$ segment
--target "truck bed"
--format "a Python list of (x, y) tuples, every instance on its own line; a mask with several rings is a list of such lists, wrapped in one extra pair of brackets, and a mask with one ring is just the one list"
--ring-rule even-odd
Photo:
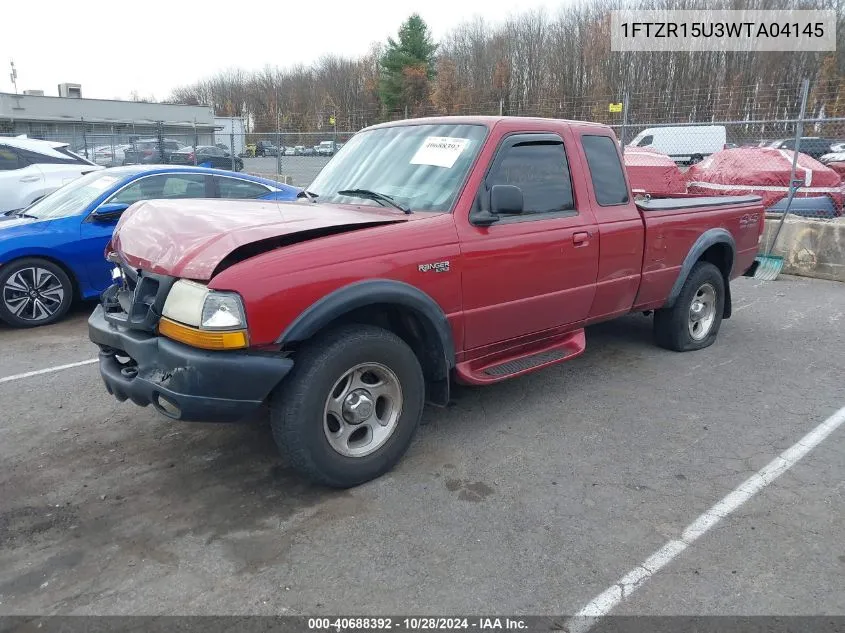
[(700, 255), (700, 250), (707, 246), (707, 238), (718, 234), (731, 244), (733, 265), (729, 277), (733, 279), (741, 275), (751, 266), (758, 251), (758, 241), (764, 216), (760, 196), (692, 196), (660, 198), (636, 202), (644, 222), (645, 238), (641, 285), (634, 308), (639, 310), (660, 308), (675, 290), (678, 279), (682, 279), (684, 267)]
[(636, 204), (639, 209), (646, 212), (651, 211), (680, 210), (692, 210), (724, 206), (747, 204), (757, 204), (761, 202), (761, 197), (754, 195), (747, 195), (743, 196), (685, 196), (657, 198), (651, 198), (643, 200), (637, 200)]

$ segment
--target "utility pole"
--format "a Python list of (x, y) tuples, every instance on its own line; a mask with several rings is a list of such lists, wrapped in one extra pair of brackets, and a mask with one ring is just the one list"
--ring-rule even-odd
[(628, 111), (629, 103), (628, 92), (626, 88), (623, 98), (623, 117), (621, 131), (621, 140), (620, 138), (621, 145), (620, 150), (623, 155), (625, 150), (626, 130), (628, 122)]
[(16, 81), (17, 77), (17, 73), (14, 62), (13, 60), (10, 60), (10, 65), (11, 69), (10, 76), (11, 83), (13, 84), (15, 94), (18, 93)]
[(281, 176), (282, 170), (282, 155), (283, 151), (281, 131), (281, 119), (278, 96), (276, 100), (277, 122), (277, 175)]

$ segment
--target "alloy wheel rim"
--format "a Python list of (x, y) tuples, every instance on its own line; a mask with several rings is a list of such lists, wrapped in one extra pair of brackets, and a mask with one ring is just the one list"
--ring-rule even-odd
[(385, 365), (370, 362), (357, 365), (348, 370), (335, 382), (326, 399), (323, 418), (324, 434), (331, 448), (342, 456), (357, 458), (371, 454), (383, 446), (395, 431), (402, 409), (403, 399), (401, 385), (395, 373)]
[(706, 283), (701, 286), (697, 290), (690, 305), (688, 323), (689, 334), (693, 340), (700, 341), (706, 338), (709, 334), (715, 321), (716, 311), (716, 292), (714, 287), (711, 283)]
[(33, 266), (19, 269), (11, 274), (6, 281), (3, 288), (3, 301), (6, 309), (13, 315), (23, 320), (33, 322), (45, 320), (54, 315), (62, 306), (65, 296), (65, 291), (62, 283), (55, 274), (44, 268)]

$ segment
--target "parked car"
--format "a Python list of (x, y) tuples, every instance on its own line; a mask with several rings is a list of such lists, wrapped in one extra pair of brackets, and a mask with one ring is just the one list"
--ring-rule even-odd
[[(101, 170), (83, 176), (22, 211), (0, 217), (0, 319), (13, 326), (24, 327), (43, 325), (57, 321), (66, 313), (74, 298), (93, 299), (110, 284), (112, 267), (104, 258), (104, 250), (122, 213), (137, 201), (153, 199), (209, 198), (287, 200), (294, 198), (300, 189), (272, 181), (222, 170), (178, 166), (160, 167), (127, 166)], [(245, 210), (229, 202), (225, 203), (233, 217)]]
[(306, 147), (304, 146), (299, 145), (294, 147), (294, 155), (305, 155)]
[(305, 156), (315, 156), (316, 154), (316, 146), (307, 146), (302, 148), (302, 155)]
[(96, 164), (106, 167), (110, 167), (123, 165), (125, 161), (125, 151), (132, 148), (130, 144), (118, 144), (116, 145), (104, 145), (93, 148), (92, 159)]
[[(808, 155), (815, 159), (819, 159), (820, 157), (833, 151), (831, 146), (837, 141), (818, 137), (801, 137), (798, 148), (800, 153)], [(784, 149), (791, 150), (795, 149), (795, 138), (780, 139), (770, 142), (769, 147), (777, 149)]]
[(831, 163), (838, 163), (845, 162), (845, 151), (834, 151), (829, 153), (825, 154), (818, 158), (819, 162), (828, 165)]
[(317, 155), (324, 156), (333, 156), (336, 150), (334, 141), (324, 141), (315, 146), (315, 151)]
[(255, 155), (260, 157), (269, 156), (277, 156), (278, 152), (278, 148), (270, 141), (261, 140), (256, 143)]
[(288, 146), (284, 148), (284, 155), (289, 156), (293, 156), (298, 155), (297, 148), (294, 146)]
[(164, 139), (163, 149), (161, 148), (157, 139), (140, 139), (131, 144), (129, 148), (124, 151), (124, 160), (123, 164), (127, 165), (138, 164), (146, 165), (155, 164), (165, 164), (170, 162), (171, 153), (189, 147), (178, 141), (170, 139)]
[(0, 137), (0, 213), (22, 209), (80, 176), (103, 168), (90, 161), (69, 151), (67, 143), (53, 142), (20, 137)]
[(450, 380), (483, 386), (576, 358), (585, 350), (585, 326), (628, 314), (653, 311), (656, 344), (677, 351), (699, 350), (713, 344), (723, 319), (731, 315), (730, 279), (752, 272), (765, 217), (758, 196), (635, 200), (627, 184), (616, 137), (609, 126), (548, 119), (446, 117), (438, 119), (383, 124), (362, 130), (326, 165), (298, 202), (280, 204), (282, 211), (246, 201), (236, 216), (222, 202), (156, 201), (131, 209), (122, 219), (109, 250), (117, 278), (89, 319), (89, 338), (100, 347), (100, 372), (109, 393), (179, 420), (238, 420), (269, 401), (273, 435), (290, 466), (314, 480), (335, 487), (352, 487), (386, 473), (403, 455), (415, 434), (425, 401), (444, 406), (450, 401)]
[[(232, 169), (232, 164), (233, 160), (230, 153), (215, 146), (197, 146), (195, 150), (191, 147), (187, 147), (172, 153), (170, 157), (171, 164), (176, 164), (191, 165), (195, 164), (195, 153), (196, 155), (196, 164), (211, 167), (223, 169)], [(241, 171), (244, 166), (243, 160), (236, 156), (234, 159), (235, 166), (233, 171)]]
[(677, 126), (657, 127), (645, 129), (636, 136), (629, 145), (635, 147), (649, 147), (669, 156), (678, 163), (693, 164), (700, 162), (703, 158), (715, 152), (726, 148), (726, 131), (725, 126)]

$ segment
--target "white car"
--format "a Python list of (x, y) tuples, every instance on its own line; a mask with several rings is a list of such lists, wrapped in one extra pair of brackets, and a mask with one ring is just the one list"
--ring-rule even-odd
[(32, 203), (84, 174), (104, 168), (69, 151), (67, 143), (52, 142), (21, 137), (0, 137), (0, 213), (26, 208)]
[(125, 158), (125, 150), (132, 147), (128, 144), (117, 144), (115, 145), (105, 145), (99, 146), (89, 149), (89, 159), (99, 165), (106, 167), (118, 166), (123, 165)]
[(827, 164), (833, 162), (845, 162), (845, 151), (834, 151), (834, 152), (823, 155), (819, 158), (819, 161), (824, 164)]

